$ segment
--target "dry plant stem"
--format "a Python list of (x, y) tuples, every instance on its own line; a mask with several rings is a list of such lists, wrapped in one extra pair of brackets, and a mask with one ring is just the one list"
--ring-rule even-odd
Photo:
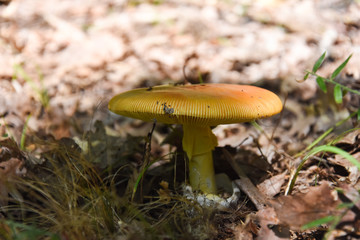
[(217, 138), (212, 132), (210, 126), (203, 126), (183, 125), (183, 130), (184, 134), (183, 139), (183, 148), (187, 155), (189, 159), (189, 172), (190, 184), (192, 188), (196, 190), (200, 190), (206, 194), (216, 194), (216, 186), (214, 172), (213, 162), (212, 151), (217, 145)]
[(251, 181), (247, 176), (243, 170), (238, 166), (230, 154), (226, 149), (222, 149), (223, 152), (226, 159), (230, 164), (233, 168), (237, 174), (239, 178), (238, 180), (235, 180), (235, 182), (240, 188), (250, 199), (256, 207), (259, 210), (264, 209), (267, 204), (267, 200), (266, 198), (257, 188)]

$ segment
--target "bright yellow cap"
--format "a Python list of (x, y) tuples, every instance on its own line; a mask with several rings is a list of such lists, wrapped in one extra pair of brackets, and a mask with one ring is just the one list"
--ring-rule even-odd
[(109, 103), (109, 110), (117, 114), (146, 121), (152, 121), (155, 119), (159, 122), (170, 124), (183, 124), (209, 126), (215, 126), (221, 124), (226, 124), (250, 121), (256, 119), (268, 117), (279, 113), (282, 109), (282, 103), (278, 96), (268, 90), (253, 86), (245, 85), (219, 84), (199, 84), (195, 85), (166, 85), (149, 88), (142, 88), (129, 91), (120, 94), (112, 98)]

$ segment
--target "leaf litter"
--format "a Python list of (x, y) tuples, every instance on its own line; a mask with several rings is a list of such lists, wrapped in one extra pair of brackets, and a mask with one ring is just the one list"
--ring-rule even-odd
[[(289, 239), (357, 237), (359, 233), (358, 212), (359, 170), (338, 154), (319, 154), (310, 158), (302, 168), (296, 182), (293, 196), (283, 196), (292, 171), (304, 156), (295, 156), (326, 131), (359, 107), (360, 96), (345, 94), (341, 105), (334, 102), (332, 88), (326, 94), (318, 88), (315, 79), (298, 82), (325, 49), (328, 54), (318, 71), (321, 76), (328, 76), (352, 53), (352, 57), (342, 72), (336, 77), (336, 81), (354, 89), (359, 89), (358, 46), (360, 38), (359, 29), (359, 3), (352, 1), (229, 1), (205, 1), (202, 5), (192, 1), (173, 2), (131, 1), (47, 1), (12, 0), (0, 6), (0, 124), (1, 218), (30, 224), (34, 218), (39, 229), (46, 229), (65, 239), (94, 239), (116, 237), (133, 239)], [(181, 148), (181, 130), (157, 125), (152, 135), (151, 149), (146, 148), (151, 124), (115, 117), (108, 113), (106, 107), (108, 99), (117, 93), (137, 87), (149, 87), (160, 84), (199, 81), (199, 75), (206, 82), (223, 82), (239, 84), (254, 84), (270, 89), (287, 99), (282, 115), (260, 121), (262, 131), (246, 123), (218, 126), (214, 131), (220, 143), (215, 153), (217, 174), (228, 178), (220, 177), (222, 194), (228, 197), (231, 193), (230, 182), (238, 179), (238, 175), (226, 161), (222, 150), (226, 149), (237, 165), (242, 167), (262, 195), (266, 196), (266, 207), (258, 211), (245, 194), (241, 195), (238, 205), (228, 211), (220, 212), (202, 208), (181, 195), (181, 187), (187, 178), (186, 166)], [(318, 144), (333, 144), (359, 160), (359, 123), (353, 118), (337, 127)], [(304, 231), (303, 225), (327, 216), (333, 217), (331, 221)], [(45, 89), (50, 103), (46, 107), (39, 96)], [(16, 73), (15, 64), (19, 65), (32, 81)], [(25, 141), (22, 149), (17, 145), (22, 137)], [(137, 185), (133, 201), (129, 200)], [(96, 229), (104, 230), (102, 236)], [(11, 240), (11, 231), (6, 228)]]

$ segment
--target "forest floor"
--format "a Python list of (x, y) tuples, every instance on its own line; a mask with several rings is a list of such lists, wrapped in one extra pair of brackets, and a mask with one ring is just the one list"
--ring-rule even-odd
[[(296, 239), (360, 239), (360, 167), (352, 160), (360, 161), (360, 124), (356, 113), (360, 106), (360, 2), (348, 0), (255, 0), (156, 1), (94, 0), (16, 0), (0, 1), (0, 239)], [(283, 112), (270, 118), (257, 121), (260, 127), (247, 123), (220, 125), (213, 129), (220, 143), (213, 153), (220, 195), (226, 198), (232, 194), (232, 183), (240, 177), (229, 161), (242, 168), (264, 197), (263, 208), (256, 205), (242, 191), (238, 202), (225, 209), (202, 206), (184, 195), (183, 188), (187, 173), (181, 146), (181, 127), (157, 124), (151, 133), (153, 124), (118, 116), (108, 111), (107, 104), (112, 96), (127, 90), (164, 84), (195, 83), (213, 83), (250, 84), (271, 90), (279, 96), (284, 104)], [(332, 81), (326, 81), (326, 93), (319, 79), (312, 76), (304, 80), (305, 75), (325, 51), (326, 55), (316, 74)], [(351, 55), (350, 59), (340, 73), (331, 79), (332, 72)], [(302, 162), (297, 177), (293, 173)]]

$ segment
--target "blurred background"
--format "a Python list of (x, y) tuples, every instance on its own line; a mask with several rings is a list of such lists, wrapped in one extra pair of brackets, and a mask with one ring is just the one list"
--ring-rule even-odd
[[(0, 99), (1, 133), (9, 132), (18, 139), (27, 119), (29, 128), (35, 131), (53, 135), (57, 138), (76, 135), (90, 128), (94, 121), (99, 119), (110, 125), (114, 120), (108, 116), (107, 103), (111, 96), (126, 90), (163, 84), (187, 82), (196, 83), (201, 79), (205, 82), (243, 84), (252, 84), (267, 88), (288, 99), (285, 108), (289, 117), (283, 121), (292, 134), (307, 135), (310, 129), (321, 131), (342, 117), (342, 111), (348, 111), (338, 106), (331, 106), (331, 98), (319, 92), (315, 80), (301, 81), (305, 70), (310, 69), (317, 58), (326, 50), (327, 58), (319, 74), (326, 76), (352, 53), (352, 58), (340, 77), (342, 84), (359, 89), (360, 35), (360, 1), (314, 0), (238, 0), (173, 1), (75, 0), (14, 0), (1, 2), (0, 9)], [(357, 105), (359, 99), (349, 96), (343, 104)], [(335, 109), (337, 116), (315, 118)]]

